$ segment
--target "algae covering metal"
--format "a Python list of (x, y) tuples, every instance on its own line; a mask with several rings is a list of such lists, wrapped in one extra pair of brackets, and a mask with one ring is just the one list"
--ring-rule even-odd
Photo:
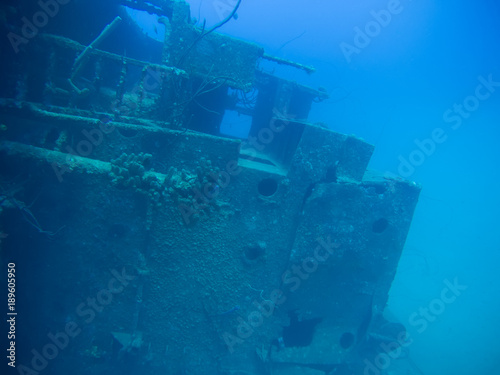
[[(131, 170), (134, 163), (143, 165), (144, 158), (126, 157), (124, 163), (99, 161), (75, 156), (61, 184), (55, 178), (53, 166), (67, 164), (67, 154), (6, 142), (1, 146), (2, 158), (9, 166), (5, 176), (13, 176), (22, 168), (30, 174), (30, 180), (22, 186), (3, 185), (10, 190), (22, 189), (14, 198), (28, 202), (35, 193), (41, 195), (33, 211), (44, 231), (61, 231), (49, 237), (33, 233), (23, 245), (45, 250), (34, 258), (41, 266), (27, 265), (37, 285), (25, 285), (29, 290), (43, 284), (38, 319), (52, 321), (51, 329), (64, 329), (57, 323), (69, 319), (77, 321), (83, 332), (64, 356), (69, 360), (82, 361), (95, 370), (117, 365), (125, 358), (137, 365), (168, 373), (185, 369), (202, 374), (217, 373), (221, 367), (235, 371), (237, 362), (258, 374), (260, 366), (274, 366), (278, 372), (280, 363), (335, 365), (349, 361), (349, 351), (340, 347), (340, 337), (346, 332), (356, 332), (370, 306), (370, 298), (375, 294), (375, 304), (383, 309), (418, 195), (418, 188), (406, 182), (386, 181), (348, 181), (339, 173), (337, 182), (317, 182), (315, 174), (297, 179), (237, 166), (238, 146), (228, 139), (226, 146), (234, 152), (211, 162), (202, 158), (190, 165), (174, 158), (169, 164), (170, 175), (147, 170), (135, 178)], [(289, 322), (288, 312), (296, 309), (301, 312), (301, 319), (321, 318), (312, 343), (304, 348), (279, 348), (273, 345)], [(114, 275), (108, 264), (120, 264), (130, 278), (125, 289), (108, 300), (99, 290)], [(4, 229), (14, 236), (26, 224), (14, 206), (3, 211)], [(112, 338), (118, 332), (141, 337), (141, 344), (123, 348)], [(304, 159), (303, 143), (297, 168), (305, 163), (328, 169), (327, 160)], [(119, 183), (113, 169), (120, 165), (134, 181), (128, 184)], [(46, 338), (42, 329), (29, 340), (36, 347), (43, 347)], [(78, 291), (56, 312), (52, 308), (71, 290)], [(63, 370), (66, 362), (53, 361), (54, 371)], [(257, 349), (262, 357), (257, 361), (248, 359)], [(216, 185), (204, 177), (216, 173)], [(314, 127), (325, 135), (336, 133)], [(72, 202), (70, 212), (66, 212), (68, 200)], [(214, 142), (213, 151), (221, 148)], [(44, 180), (50, 175), (50, 185)]]
[[(365, 362), (381, 354), (381, 345), (391, 343), (393, 352), (404, 347), (404, 327), (383, 314), (420, 190), (414, 182), (389, 179), (367, 169), (374, 147), (360, 139), (308, 123), (307, 118), (312, 103), (327, 97), (323, 90), (315, 90), (256, 70), (256, 64), (263, 55), (263, 48), (213, 32), (206, 36), (189, 18), (189, 8), (184, 1), (124, 1), (128, 5), (160, 14), (168, 26), (160, 61), (152, 62), (91, 48), (76, 75), (75, 60), (88, 48), (64, 35), (44, 35), (29, 45), (22, 65), (6, 64), (17, 86), (3, 89), (0, 101), (1, 130), (0, 221), (2, 260), (18, 259), (18, 278), (23, 281), (18, 308), (26, 312), (19, 333), (19, 367), (25, 374), (46, 371), (51, 374), (128, 373), (200, 374), (363, 374)], [(220, 123), (228, 109), (252, 117), (248, 138), (228, 137), (219, 132)], [(244, 91), (255, 91), (255, 101), (238, 101)], [(403, 369), (410, 375), (417, 373), (410, 367)]]

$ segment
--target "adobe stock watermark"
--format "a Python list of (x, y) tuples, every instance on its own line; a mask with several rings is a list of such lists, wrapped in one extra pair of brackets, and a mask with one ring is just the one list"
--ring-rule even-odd
[[(283, 304), (287, 300), (282, 289), (274, 289), (270, 294), (269, 300), (263, 299), (261, 291), (262, 302), (255, 300), (253, 302), (255, 309), (248, 314), (246, 320), (239, 316), (237, 319), (236, 335), (226, 331), (221, 335), (231, 355), (235, 350), (235, 346), (244, 343), (245, 340), (252, 336), (256, 328), (260, 327), (264, 322), (264, 318), (268, 318), (272, 316), (275, 308)], [(332, 242), (329, 235), (326, 240), (322, 238), (317, 238), (318, 245), (314, 249), (313, 254), (305, 258), (298, 264), (293, 265), (283, 273), (282, 280), (284, 285), (292, 285), (288, 287), (290, 292), (294, 292), (302, 285), (302, 281), (307, 280), (318, 268), (320, 264), (325, 262), (335, 251), (340, 245)]]
[(19, 53), (21, 45), (26, 44), (38, 34), (40, 29), (44, 28), (48, 23), (50, 19), (55, 17), (60, 12), (60, 6), (68, 4), (71, 0), (39, 0), (37, 3), (41, 9), (33, 14), (30, 21), (25, 15), (21, 19), (22, 23), (21, 30), (21, 36), (11, 31), (6, 35), (15, 53)]
[(354, 27), (354, 35), (352, 44), (345, 42), (341, 42), (339, 46), (347, 62), (350, 63), (352, 59), (352, 54), (360, 54), (362, 50), (369, 46), (372, 40), (380, 35), (383, 29), (387, 27), (391, 22), (394, 16), (400, 14), (404, 9), (399, 0), (390, 0), (387, 4), (386, 8), (378, 11), (372, 10), (370, 12), (372, 19), (366, 23), (362, 30), (359, 26)]
[(420, 307), (418, 311), (410, 315), (409, 320), (410, 325), (416, 328), (419, 334), (423, 333), (428, 328), (429, 324), (434, 322), (438, 316), (443, 314), (446, 310), (446, 306), (456, 301), (456, 300), (468, 287), (465, 285), (460, 285), (457, 278), (454, 278), (453, 283), (447, 279), (444, 280), (445, 287), (441, 291), (439, 298), (436, 298), (429, 302), (428, 306), (424, 307)]
[[(461, 103), (454, 103), (452, 107), (446, 110), (443, 114), (443, 121), (448, 124), (451, 124), (450, 128), (454, 131), (458, 130), (462, 125), (464, 121), (471, 117), (471, 114), (480, 108), (480, 103), (489, 99), (495, 93), (497, 88), (500, 87), (500, 81), (494, 81), (492, 74), (490, 74), (486, 77), (482, 76), (477, 77), (478, 84), (475, 89), (474, 93), (464, 98)], [(398, 174), (404, 178), (408, 178), (415, 172), (416, 168), (421, 166), (428, 158), (434, 154), (437, 149), (438, 145), (447, 142), (449, 130), (448, 131), (441, 127), (436, 127), (431, 132), (430, 136), (421, 140), (417, 139), (413, 140), (416, 147), (405, 157), (399, 154), (398, 158), (399, 162), (397, 170)]]
[[(17, 372), (22, 375), (36, 375), (45, 370), (51, 361), (58, 357), (61, 352), (67, 348), (71, 341), (74, 339), (82, 332), (83, 326), (72, 320), (67, 322), (61, 330), (55, 333), (51, 332), (47, 333), (47, 342), (40, 350), (34, 349), (31, 350), (32, 356), (29, 366), (21, 364), (17, 368)], [(108, 282), (107, 287), (97, 292), (95, 297), (89, 297), (83, 302), (76, 306), (75, 313), (78, 317), (82, 319), (85, 325), (91, 324), (99, 313), (103, 311), (105, 307), (111, 304), (114, 297), (122, 292), (136, 277), (127, 273), (124, 267), (120, 273), (114, 269), (110, 271), (113, 277)]]
[[(468, 287), (464, 285), (459, 284), (458, 279), (454, 278), (453, 283), (447, 279), (444, 280), (445, 287), (441, 291), (439, 297), (432, 300), (424, 307), (420, 306), (418, 310), (410, 315), (408, 321), (409, 325), (416, 328), (418, 334), (422, 334), (428, 328), (430, 324), (436, 321), (437, 317), (443, 314), (446, 310), (446, 306), (454, 302)], [(402, 349), (410, 346), (413, 342), (408, 332), (405, 330), (398, 334), (396, 340), (387, 342), (381, 342), (379, 347), (383, 350), (371, 361), (365, 358), (364, 360), (365, 366), (363, 375), (381, 375), (383, 371), (389, 368), (392, 361), (398, 359), (403, 352)]]

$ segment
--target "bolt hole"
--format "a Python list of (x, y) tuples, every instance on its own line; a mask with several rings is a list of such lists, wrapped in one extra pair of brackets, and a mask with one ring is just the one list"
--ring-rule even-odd
[(266, 246), (265, 242), (260, 241), (256, 244), (247, 246), (244, 249), (243, 258), (244, 262), (248, 265), (254, 265), (258, 263), (264, 257), (266, 249)]
[(268, 197), (272, 196), (277, 190), (278, 186), (278, 182), (271, 178), (266, 178), (262, 180), (261, 180), (258, 185), (258, 193), (264, 196)]
[(255, 260), (260, 257), (263, 253), (263, 252), (260, 248), (256, 247), (245, 248), (245, 255), (246, 259), (251, 261)]

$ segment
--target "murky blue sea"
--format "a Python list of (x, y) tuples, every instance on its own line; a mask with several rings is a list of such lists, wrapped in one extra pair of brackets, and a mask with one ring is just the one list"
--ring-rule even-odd
[(1, 374), (326, 375), (495, 375), (500, 373), (499, 321), (500, 209), (500, 6), (496, 1), (355, 0), (3, 0), (0, 6), (0, 244)]

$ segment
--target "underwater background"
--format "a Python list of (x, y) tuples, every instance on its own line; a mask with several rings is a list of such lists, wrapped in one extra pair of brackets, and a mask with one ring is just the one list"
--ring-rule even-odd
[[(457, 278), (468, 289), (420, 334), (413, 330), (412, 358), (426, 374), (494, 374), (500, 372), (500, 325), (498, 317), (500, 311), (498, 267), (500, 263), (500, 225), (498, 220), (500, 169), (500, 90), (496, 89), (488, 98), (464, 111), (456, 121), (445, 120), (445, 113), (456, 105), (472, 105), (463, 101), (474, 95), (482, 77), (500, 81), (499, 17), (500, 7), (496, 1), (461, 2), (457, 1), (404, 1), (400, 2), (401, 13), (393, 16), (389, 24), (373, 37), (367, 46), (349, 54), (342, 51), (341, 44), (347, 43), (354, 47), (355, 27), (362, 29), (374, 18), (370, 12), (387, 9), (388, 1), (254, 1), (250, 4), (242, 4), (238, 21), (225, 25), (224, 32), (261, 43), (276, 54), (306, 62), (319, 69), (314, 75), (295, 77), (314, 86), (325, 86), (333, 98), (312, 108), (311, 119), (328, 122), (330, 129), (359, 136), (376, 146), (370, 167), (399, 174), (398, 169), (417, 147), (414, 141), (428, 139), (436, 128), (443, 129), (447, 138), (410, 171), (403, 169), (403, 176), (422, 184), (423, 188), (391, 293), (389, 308), (401, 321), (407, 321), (413, 313), (439, 296), (445, 279)], [(209, 1), (192, 2), (200, 5), (208, 20), (211, 8)], [(218, 19), (212, 8), (212, 20)], [(290, 39), (301, 36), (285, 45)]]
[[(316, 71), (310, 74), (264, 61), (260, 63), (260, 69), (278, 76), (326, 91), (330, 97), (312, 107), (309, 117), (310, 123), (322, 123), (333, 131), (357, 136), (376, 147), (368, 167), (391, 177), (411, 180), (421, 185), (422, 189), (408, 236), (389, 295), (388, 309), (395, 318), (405, 324), (413, 340), (410, 349), (412, 360), (425, 375), (452, 374), (456, 375), (477, 374), (491, 375), (500, 373), (500, 279), (498, 270), (500, 263), (500, 222), (499, 218), (500, 148), (500, 4), (492, 0), (472, 2), (417, 0), (361, 0), (357, 1), (321, 0), (243, 0), (234, 18), (216, 31), (264, 46), (266, 53), (314, 67)], [(141, 55), (152, 46), (151, 61), (160, 58), (156, 40), (162, 40), (163, 26), (155, 17), (127, 11), (150, 40), (125, 36), (123, 42), (133, 43), (129, 50), (118, 42), (102, 48), (128, 56)], [(234, 0), (189, 0), (192, 18), (207, 28), (217, 24), (235, 4)], [(442, 311), (428, 318), (422, 311), (428, 308), (450, 282), (464, 286), (460, 295)], [(245, 139), (250, 125), (237, 116), (226, 116), (221, 124), (221, 134)], [(74, 28), (68, 17), (55, 17), (49, 30), (79, 40), (87, 30)], [(97, 20), (99, 7), (106, 8), (106, 3), (96, 5), (90, 0), (86, 14), (88, 26)], [(20, 58), (4, 47), (1, 60)]]

